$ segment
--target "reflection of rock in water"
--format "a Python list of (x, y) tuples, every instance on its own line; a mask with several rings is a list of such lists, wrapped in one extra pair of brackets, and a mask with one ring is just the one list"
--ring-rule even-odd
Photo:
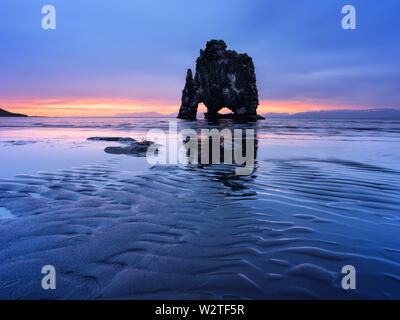
[[(210, 166), (214, 166), (217, 170), (218, 166), (222, 168), (242, 166), (250, 163), (246, 162), (250, 159), (255, 169), (258, 145), (258, 142), (256, 130), (256, 126), (248, 123), (240, 127), (233, 126), (232, 130), (225, 127), (223, 123), (207, 121), (210, 126), (207, 129), (209, 133), (208, 135), (197, 134), (197, 150), (191, 150), (192, 145), (188, 142), (194, 137), (187, 137), (183, 140), (186, 150), (186, 156), (189, 164), (198, 164), (199, 167)], [(239, 132), (236, 135), (235, 130)]]
[(231, 190), (225, 194), (226, 196), (239, 197), (237, 196), (243, 197), (254, 196), (258, 194), (249, 186), (251, 186), (250, 182), (256, 178), (255, 169), (254, 167), (254, 172), (250, 175), (238, 175), (236, 174), (234, 166), (230, 165), (220, 164), (222, 165), (211, 165), (204, 167), (205, 166), (200, 166), (202, 170), (207, 172), (209, 176), (212, 173), (212, 180), (220, 183)]

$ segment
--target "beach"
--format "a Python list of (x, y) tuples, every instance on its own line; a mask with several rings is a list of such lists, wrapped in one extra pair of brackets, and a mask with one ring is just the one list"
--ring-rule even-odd
[[(87, 140), (91, 137), (129, 137), (141, 141), (150, 129), (157, 128), (167, 131), (171, 118), (1, 118), (0, 126), (0, 299), (361, 299), (400, 299), (400, 289), (400, 121), (273, 119), (249, 123), (221, 120), (217, 122), (178, 120), (178, 128), (228, 128), (254, 129), (257, 139), (257, 155), (252, 175), (238, 176), (230, 165), (150, 165), (143, 156), (106, 153), (104, 149), (111, 146), (121, 146), (121, 142)], [(57, 271), (57, 290), (42, 291), (41, 282), (43, 265), (53, 265)], [(357, 272), (357, 290), (343, 290), (341, 268), (346, 265), (353, 265)]]

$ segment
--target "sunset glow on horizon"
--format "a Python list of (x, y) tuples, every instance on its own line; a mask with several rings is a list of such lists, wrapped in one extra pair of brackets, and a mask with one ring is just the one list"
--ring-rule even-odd
[[(78, 7), (67, 1), (52, 0), (57, 12), (57, 29), (44, 31), (41, 26), (41, 2), (25, 1), (23, 6), (17, 1), (1, 2), (0, 27), (2, 37), (0, 91), (0, 108), (13, 112), (36, 116), (114, 116), (120, 113), (155, 112), (163, 114), (178, 113), (187, 70), (195, 70), (199, 50), (211, 39), (223, 39), (229, 50), (248, 54), (254, 61), (260, 104), (257, 113), (293, 113), (318, 110), (400, 108), (398, 48), (397, 32), (400, 22), (395, 15), (396, 1), (390, 1), (384, 6), (376, 6), (373, 2), (354, 0), (354, 4), (364, 13), (357, 17), (358, 30), (344, 30), (340, 24), (342, 17), (339, 5), (329, 1), (317, 4), (313, 1), (253, 1), (231, 0), (191, 2), (177, 1), (176, 6), (164, 1), (116, 1), (111, 5), (99, 5), (93, 1), (80, 2)], [(193, 12), (207, 17), (207, 23), (193, 23)], [(284, 20), (276, 18), (289, 6), (290, 11)], [(372, 25), (369, 21), (380, 21), (383, 15), (386, 23)], [(199, 112), (207, 111), (200, 107)]]
[[(8, 101), (0, 107), (8, 111), (16, 113), (22, 113), (31, 116), (62, 117), (103, 117), (114, 116), (121, 114), (153, 112), (165, 115), (173, 114), (177, 114), (180, 106), (180, 102), (172, 102), (160, 100), (151, 100), (137, 101), (126, 99), (84, 99), (80, 100), (66, 99), (53, 99), (49, 100), (26, 100)], [(258, 109), (258, 114), (271, 113), (294, 113), (310, 111), (347, 109), (359, 110), (362, 109), (370, 109), (362, 106), (348, 106), (326, 105), (310, 102), (286, 101), (260, 101)], [(199, 104), (198, 112), (202, 113), (207, 111), (203, 104)], [(220, 113), (229, 113), (230, 111), (224, 108)]]

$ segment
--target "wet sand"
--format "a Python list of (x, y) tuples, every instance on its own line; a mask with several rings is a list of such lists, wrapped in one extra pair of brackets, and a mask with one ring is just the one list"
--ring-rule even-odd
[[(99, 121), (95, 119), (43, 120), (41, 126), (15, 119), (14, 127), (0, 123), (1, 139), (0, 148), (8, 153), (2, 159), (2, 175), (0, 183), (0, 262), (0, 299), (58, 298), (69, 299), (197, 299), (288, 299), (303, 299), (400, 298), (400, 172), (399, 161), (400, 123), (359, 121), (342, 123), (300, 120), (289, 123), (284, 120), (267, 120), (256, 125), (259, 146), (255, 172), (249, 176), (237, 176), (230, 165), (196, 166), (149, 166), (144, 159), (125, 155), (111, 155), (104, 152), (104, 147), (116, 145), (111, 142), (86, 141), (87, 137), (100, 136), (140, 138), (151, 127), (167, 128), (166, 119), (124, 119)], [(41, 267), (48, 264), (55, 265), (57, 272), (57, 290), (44, 292), (41, 287)], [(341, 268), (345, 265), (354, 265), (357, 271), (357, 290), (341, 289)], [(24, 172), (24, 164), (14, 166), (12, 177), (7, 170), (7, 161), (24, 153), (35, 159)], [(51, 170), (41, 171), (46, 152), (50, 162), (52, 152), (64, 155), (73, 154), (73, 158), (50, 164)], [(193, 125), (199, 128), (212, 126), (204, 121)], [(243, 129), (247, 124), (234, 124)], [(231, 123), (221, 122), (222, 127)]]

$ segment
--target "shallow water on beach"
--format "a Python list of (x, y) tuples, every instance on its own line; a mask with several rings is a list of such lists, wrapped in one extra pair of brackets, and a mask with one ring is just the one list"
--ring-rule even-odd
[[(269, 119), (255, 123), (234, 123), (228, 120), (212, 123), (202, 120), (192, 122), (178, 121), (178, 128), (251, 128), (255, 130), (258, 142), (256, 168), (250, 176), (237, 176), (232, 165), (195, 166), (151, 165), (143, 157), (109, 154), (103, 151), (107, 146), (122, 146), (119, 142), (87, 141), (89, 137), (130, 137), (140, 140), (154, 127), (168, 131), (169, 118), (48, 118), (0, 119), (0, 299), (61, 298), (70, 299), (115, 298), (142, 299), (247, 299), (311, 299), (400, 298), (400, 121), (307, 120)], [(42, 266), (54, 265), (57, 271), (57, 289), (46, 291), (41, 288)], [(357, 290), (343, 290), (341, 269), (344, 265), (353, 265), (357, 272)]]

